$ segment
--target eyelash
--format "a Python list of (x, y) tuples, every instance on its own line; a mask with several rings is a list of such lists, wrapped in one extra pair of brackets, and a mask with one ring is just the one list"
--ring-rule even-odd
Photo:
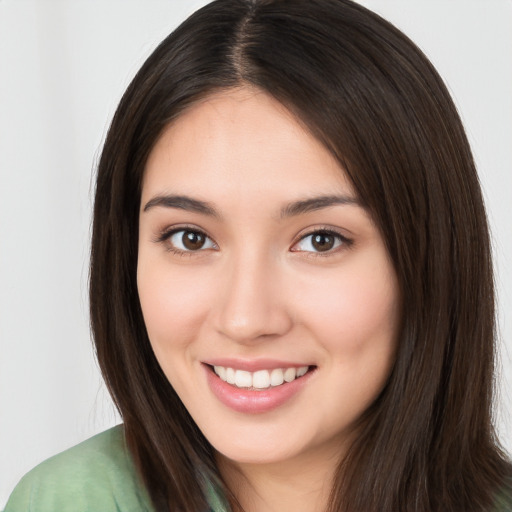
[(156, 239), (155, 242), (165, 244), (168, 251), (180, 256), (190, 257), (197, 253), (201, 252), (202, 247), (196, 251), (192, 250), (183, 250), (176, 247), (170, 241), (173, 236), (181, 232), (186, 233), (193, 233), (202, 236), (207, 240), (211, 241), (216, 248), (218, 247), (211, 237), (210, 237), (203, 231), (193, 226), (179, 226), (163, 230)]
[[(308, 254), (308, 257), (326, 257), (331, 256), (339, 251), (342, 247), (350, 248), (353, 243), (353, 240), (348, 238), (339, 232), (331, 228), (324, 228), (320, 227), (300, 236), (297, 242), (294, 243), (292, 247), (292, 252), (304, 252)], [(321, 235), (334, 237), (335, 241), (334, 243), (339, 242), (338, 245), (325, 251), (306, 251), (294, 250), (293, 247), (304, 241), (309, 237), (313, 237), (315, 235)]]
[[(327, 257), (337, 252), (341, 246), (348, 248), (353, 244), (353, 241), (332, 228), (317, 228), (305, 234), (304, 234), (292, 245), (291, 252), (303, 252), (308, 254), (308, 257)], [(193, 233), (197, 235), (202, 236), (207, 240), (209, 240), (214, 247), (208, 247), (208, 250), (212, 248), (217, 249), (218, 247), (214, 240), (203, 231), (193, 226), (180, 226), (163, 230), (156, 239), (155, 242), (160, 243), (165, 243), (168, 251), (181, 256), (191, 256), (197, 253), (201, 252), (206, 249), (202, 247), (197, 250), (183, 250), (172, 245), (170, 241), (173, 236), (181, 232), (186, 233)], [(294, 249), (293, 248), (310, 237), (316, 235), (331, 236), (335, 238), (335, 245), (338, 241), (338, 245), (325, 251), (310, 251)]]

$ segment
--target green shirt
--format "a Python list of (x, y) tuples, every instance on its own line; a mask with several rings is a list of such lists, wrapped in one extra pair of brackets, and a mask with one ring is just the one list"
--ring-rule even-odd
[[(144, 486), (138, 476), (125, 444), (122, 426), (117, 426), (41, 463), (24, 477), (17, 486), (10, 497), (4, 512), (155, 512)], [(222, 497), (211, 486), (208, 490), (208, 500), (211, 512), (228, 512), (229, 508)], [(512, 512), (512, 497), (506, 492), (498, 494), (493, 511), (498, 512)]]
[[(144, 486), (137, 474), (130, 455), (125, 444), (122, 426), (117, 426), (93, 437), (74, 447), (43, 462), (23, 477), (12, 493), (6, 506), (5, 512), (155, 512)], [(208, 501), (212, 512), (228, 512), (228, 507), (212, 487), (208, 491)]]

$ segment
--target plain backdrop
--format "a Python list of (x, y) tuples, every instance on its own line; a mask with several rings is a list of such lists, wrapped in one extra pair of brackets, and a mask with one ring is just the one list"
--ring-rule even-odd
[[(87, 280), (93, 174), (106, 130), (122, 92), (149, 53), (178, 23), (206, 1), (178, 0), (60, 0), (0, 0), (0, 510), (18, 479), (38, 462), (120, 421), (102, 383), (93, 354), (88, 326)], [(512, 206), (512, 2), (508, 0), (364, 0), (360, 1), (397, 25), (425, 51), (446, 81), (461, 112), (476, 158), (492, 225), (498, 287), (501, 358), (500, 366), (498, 424), (504, 445), (512, 452), (511, 387), (512, 379)]]

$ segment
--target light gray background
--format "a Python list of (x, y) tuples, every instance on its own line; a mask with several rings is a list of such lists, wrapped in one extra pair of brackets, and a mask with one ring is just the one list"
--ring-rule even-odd
[[(153, 48), (177, 24), (206, 1), (176, 0), (159, 1), (37, 0), (0, 0), (0, 509), (19, 478), (36, 463), (119, 421), (103, 386), (93, 356), (88, 328), (87, 283), (92, 181), (91, 177), (110, 118), (126, 85)], [(499, 317), (502, 346), (499, 419), (498, 423), (505, 446), (512, 452), (511, 394), (512, 372), (512, 216), (511, 212), (512, 182), (512, 2), (508, 0), (361, 0), (405, 31), (429, 56), (447, 82), (461, 111), (477, 160), (492, 225), (500, 306)]]

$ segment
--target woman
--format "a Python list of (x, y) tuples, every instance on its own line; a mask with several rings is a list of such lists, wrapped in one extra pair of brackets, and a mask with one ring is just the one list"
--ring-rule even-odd
[(494, 436), (491, 420), (494, 324), (493, 285), (486, 218), (474, 164), (460, 120), (446, 89), (430, 63), (406, 37), (381, 18), (352, 2), (337, 0), (219, 0), (196, 12), (159, 46), (138, 73), (120, 103), (104, 146), (97, 177), (90, 287), (92, 327), (102, 373), (124, 420), (124, 428), (113, 429), (43, 464), (25, 478), (13, 494), (6, 510), (211, 510), (477, 511), (506, 510), (511, 507), (511, 469)]

